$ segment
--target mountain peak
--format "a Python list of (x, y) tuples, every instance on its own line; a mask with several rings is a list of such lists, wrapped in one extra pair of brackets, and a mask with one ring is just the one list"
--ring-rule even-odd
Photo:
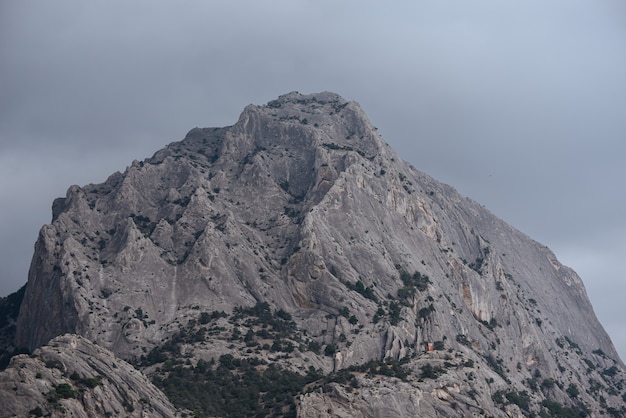
[(323, 92), (308, 94), (303, 94), (296, 91), (293, 91), (286, 94), (281, 95), (276, 99), (268, 102), (266, 106), (274, 108), (282, 106), (289, 103), (293, 104), (306, 105), (311, 103), (324, 104), (335, 104), (341, 106), (349, 102), (338, 94), (333, 92)]

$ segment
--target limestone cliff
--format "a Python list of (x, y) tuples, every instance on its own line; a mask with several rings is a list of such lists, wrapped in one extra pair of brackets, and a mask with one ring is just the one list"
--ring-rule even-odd
[[(301, 374), (314, 370), (328, 377), (349, 369), (350, 390), (332, 378), (298, 397), (300, 416), (409, 416), (466, 416), (483, 412), (494, 416), (551, 412), (558, 407), (593, 415), (623, 411), (624, 368), (610, 340), (595, 317), (580, 277), (559, 262), (551, 251), (491, 214), (488, 210), (404, 162), (382, 139), (358, 105), (332, 93), (308, 95), (289, 93), (263, 106), (248, 105), (235, 125), (223, 128), (197, 128), (144, 161), (136, 161), (122, 173), (115, 173), (102, 184), (70, 187), (65, 198), (54, 201), (52, 223), (41, 228), (17, 325), (17, 345), (35, 349), (61, 333), (76, 333), (136, 365), (165, 385), (168, 374), (156, 367), (172, 354), (189, 358), (189, 369), (226, 355), (273, 364)], [(396, 413), (380, 407), (387, 386), (396, 400)], [(398, 366), (410, 372), (400, 378), (387, 376), (386, 370)], [(381, 363), (365, 372), (358, 368), (372, 361)]]

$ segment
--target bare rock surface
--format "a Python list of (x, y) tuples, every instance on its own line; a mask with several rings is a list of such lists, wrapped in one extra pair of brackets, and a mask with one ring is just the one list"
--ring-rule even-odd
[(60, 417), (104, 417), (115, 416), (138, 417), (178, 417), (176, 410), (164, 396), (143, 374), (127, 363), (82, 337), (68, 334), (55, 338), (47, 345), (37, 350), (31, 355), (18, 355), (13, 358), (8, 368), (0, 374), (0, 396), (2, 400), (1, 417), (45, 416)]
[[(16, 329), (16, 344), (32, 350), (65, 333), (77, 334), (131, 362), (164, 385), (169, 375), (162, 366), (168, 356), (186, 357), (190, 369), (227, 355), (277, 365), (302, 375), (313, 370), (328, 376), (371, 362), (401, 362), (411, 375), (393, 380), (384, 374), (361, 377), (349, 391), (341, 383), (327, 383), (299, 398), (299, 416), (468, 416), (481, 413), (474, 401), (490, 416), (548, 413), (558, 407), (593, 415), (624, 412), (624, 367), (609, 338), (597, 320), (580, 278), (548, 249), (491, 214), (488, 210), (404, 162), (383, 140), (358, 105), (330, 92), (306, 95), (293, 92), (261, 106), (249, 105), (232, 127), (192, 129), (185, 138), (97, 184), (70, 187), (66, 196), (53, 203), (53, 221), (41, 228)], [(423, 378), (421, 368), (434, 352), (425, 352), (429, 345), (437, 354), (451, 356), (434, 376)], [(474, 363), (473, 373), (457, 370), (454, 359)], [(442, 387), (438, 381), (448, 376), (453, 380)]]

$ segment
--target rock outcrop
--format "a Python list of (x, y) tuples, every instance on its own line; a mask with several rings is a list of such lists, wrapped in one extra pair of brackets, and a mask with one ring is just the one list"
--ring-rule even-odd
[(55, 338), (46, 345), (34, 351), (32, 355), (18, 355), (13, 358), (8, 368), (0, 374), (0, 393), (2, 400), (1, 417), (49, 416), (56, 417), (66, 416), (77, 417), (117, 416), (136, 417), (178, 417), (176, 410), (164, 396), (144, 375), (129, 364), (117, 358), (110, 352), (95, 345), (84, 338), (76, 335), (64, 335)]
[[(235, 125), (223, 128), (196, 128), (147, 160), (133, 162), (124, 173), (115, 173), (102, 184), (70, 187), (66, 197), (53, 202), (53, 222), (41, 228), (17, 325), (17, 345), (33, 350), (64, 333), (78, 334), (142, 369), (167, 391), (169, 373), (162, 365), (173, 356), (188, 358), (179, 373), (194, 371), (212, 361), (229, 366), (259, 362), (260, 371), (269, 364), (316, 379), (348, 372), (353, 387), (332, 381), (317, 386), (308, 379), (308, 393), (298, 396), (300, 416), (466, 416), (481, 412), (496, 416), (552, 412), (557, 408), (590, 414), (623, 413), (624, 366), (594, 314), (579, 276), (559, 262), (551, 251), (491, 214), (488, 210), (404, 162), (382, 139), (358, 105), (332, 93), (308, 95), (290, 93), (264, 106), (248, 105)], [(395, 366), (408, 372), (389, 378), (387, 371)], [(362, 377), (359, 369), (375, 362)]]

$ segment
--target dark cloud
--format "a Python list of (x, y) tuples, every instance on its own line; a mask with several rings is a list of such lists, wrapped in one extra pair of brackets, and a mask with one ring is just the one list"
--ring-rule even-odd
[(50, 219), (50, 204), (71, 185), (104, 181), (108, 175), (180, 138), (194, 126), (221, 126), (233, 124), (246, 103), (263, 103), (291, 90), (306, 92), (330, 90), (359, 101), (387, 141), (416, 167), (453, 186), (553, 250), (562, 261), (576, 269), (585, 282), (598, 316), (626, 357), (626, 310), (618, 298), (626, 288), (626, 273), (619, 257), (626, 253), (626, 196), (623, 192), (626, 148), (626, 7), (621, 0), (592, 1), (574, 0), (507, 2), (488, 0), (395, 1), (386, 4), (372, 1), (219, 1), (207, 2), (117, 1), (3, 2), (0, 8), (0, 235), (2, 241), (0, 294), (9, 293), (24, 283), (38, 229)]

